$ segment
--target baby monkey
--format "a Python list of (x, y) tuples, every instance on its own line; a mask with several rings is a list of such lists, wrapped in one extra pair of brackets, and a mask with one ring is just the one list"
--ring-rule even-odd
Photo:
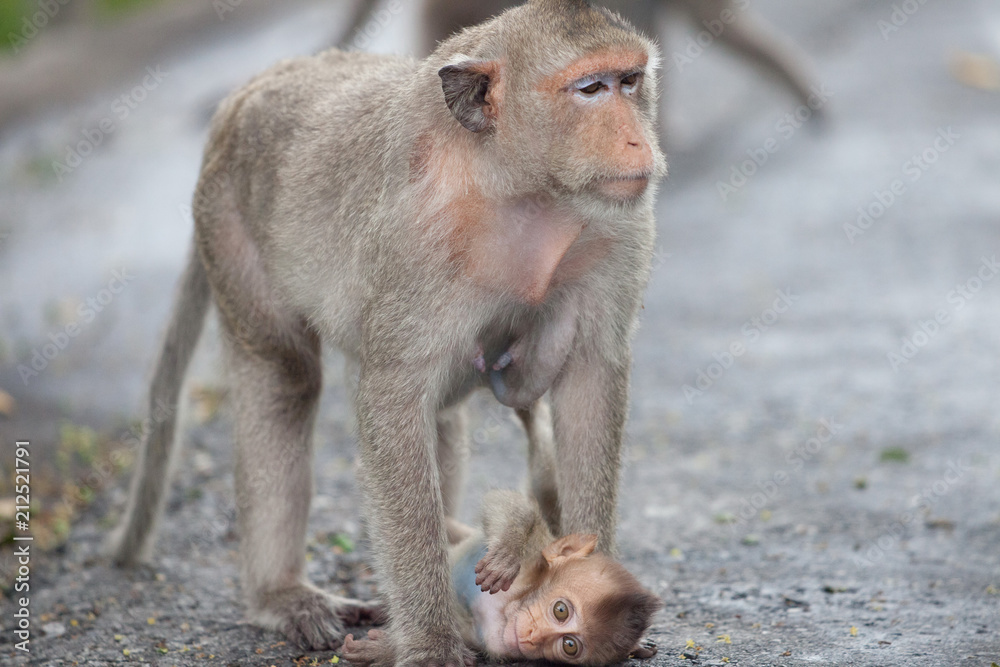
[[(656, 653), (655, 644), (641, 640), (661, 602), (619, 563), (596, 551), (597, 535), (573, 534), (555, 539), (535, 502), (514, 491), (490, 491), (483, 501), (483, 526), (481, 532), (450, 520), (448, 530), (453, 588), (460, 602), (462, 636), (469, 647), (500, 660), (541, 660), (578, 665), (605, 665), (620, 662), (630, 657), (649, 658)], [(396, 652), (391, 630), (370, 630), (366, 640), (347, 635), (341, 655), (350, 662), (367, 665), (394, 665)]]

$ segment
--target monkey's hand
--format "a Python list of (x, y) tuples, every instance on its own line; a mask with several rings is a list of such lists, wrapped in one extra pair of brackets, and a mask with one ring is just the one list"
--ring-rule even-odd
[(520, 571), (520, 555), (500, 546), (491, 546), (486, 554), (477, 564), (475, 568), (476, 576), (476, 583), (483, 591), (492, 594), (508, 590)]
[(370, 665), (374, 667), (391, 667), (395, 662), (395, 652), (385, 632), (380, 630), (368, 630), (367, 639), (355, 639), (351, 633), (346, 636), (341, 654), (343, 658), (353, 663), (361, 665)]

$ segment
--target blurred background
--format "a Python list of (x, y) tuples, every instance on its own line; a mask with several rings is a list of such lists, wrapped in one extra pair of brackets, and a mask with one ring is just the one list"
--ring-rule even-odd
[[(806, 100), (732, 50), (711, 22), (674, 6), (650, 23), (663, 46), (663, 139), (672, 170), (658, 201), (658, 251), (636, 342), (631, 415), (621, 503), (622, 558), (667, 604), (652, 634), (662, 648), (656, 664), (984, 665), (1000, 660), (1000, 6), (988, 0), (832, 0), (822, 3), (738, 0), (736, 9), (767, 21), (808, 83)], [(0, 0), (0, 628), (0, 659), (35, 663), (289, 664), (303, 656), (279, 637), (241, 624), (226, 384), (213, 326), (204, 337), (182, 408), (185, 440), (153, 567), (128, 574), (109, 569), (99, 557), (100, 540), (122, 511), (134, 448), (143, 431), (145, 392), (192, 231), (190, 202), (211, 113), (223, 97), (273, 62), (339, 45), (406, 55), (421, 50), (418, 0), (386, 0), (371, 8), (345, 0)], [(331, 590), (367, 598), (376, 593), (352, 471), (356, 445), (348, 376), (337, 353), (330, 351), (316, 438), (317, 497), (311, 518), (310, 577)], [(479, 395), (475, 398), (467, 520), (489, 486), (518, 486), (524, 474), (524, 439), (507, 411)], [(32, 653), (14, 649), (14, 442), (31, 442)]]

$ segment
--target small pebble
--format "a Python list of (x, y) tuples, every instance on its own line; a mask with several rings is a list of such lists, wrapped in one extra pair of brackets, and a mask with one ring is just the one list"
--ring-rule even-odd
[(59, 622), (52, 622), (43, 625), (41, 629), (47, 637), (58, 637), (64, 635), (66, 632), (66, 626)]

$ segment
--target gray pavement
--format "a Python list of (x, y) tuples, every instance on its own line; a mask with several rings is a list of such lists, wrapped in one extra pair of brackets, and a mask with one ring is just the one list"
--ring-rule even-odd
[[(623, 559), (666, 603), (652, 633), (662, 649), (654, 665), (741, 665), (976, 666), (1000, 661), (1000, 266), (1000, 92), (982, 89), (1000, 58), (1000, 4), (986, 0), (759, 2), (753, 5), (808, 48), (817, 63), (828, 123), (798, 123), (806, 111), (713, 44), (681, 63), (692, 30), (672, 25), (665, 46), (667, 124), (672, 176), (659, 197), (659, 255), (636, 341), (631, 420), (622, 490), (620, 539)], [(0, 421), (0, 443), (29, 438), (42, 455), (53, 455), (66, 420), (121, 437), (136, 419), (191, 230), (187, 202), (196, 177), (208, 110), (222, 94), (278, 58), (314, 50), (330, 39), (339, 11), (319, 6), (136, 66), (134, 78), (79, 107), (42, 112), (3, 135), (0, 151), (0, 387), (14, 397), (18, 410)], [(114, 478), (76, 520), (65, 547), (32, 560), (32, 641), (28, 657), (14, 650), (12, 590), (0, 602), (0, 662), (40, 664), (288, 664), (302, 655), (276, 636), (242, 624), (236, 565), (228, 414), (190, 425), (152, 569), (122, 574), (96, 557), (107, 523), (123, 506), (125, 480)], [(369, 598), (375, 591), (352, 472), (356, 444), (343, 362), (332, 352), (317, 436), (317, 498), (311, 519), (310, 576), (331, 590)], [(524, 475), (524, 440), (508, 413), (483, 396), (475, 397), (468, 519), (487, 486), (517, 486)], [(57, 176), (50, 165), (107, 118), (114, 128), (80, 164)], [(219, 387), (223, 381), (212, 329), (196, 364), (194, 383)], [(79, 329), (27, 383), (18, 370), (72, 323)], [(147, 66), (164, 73), (124, 117), (117, 102), (143, 84)], [(384, 29), (379, 46), (408, 48), (406, 14)], [(0, 549), (0, 571), (13, 571), (10, 544)], [(346, 537), (359, 548), (340, 555)]]

